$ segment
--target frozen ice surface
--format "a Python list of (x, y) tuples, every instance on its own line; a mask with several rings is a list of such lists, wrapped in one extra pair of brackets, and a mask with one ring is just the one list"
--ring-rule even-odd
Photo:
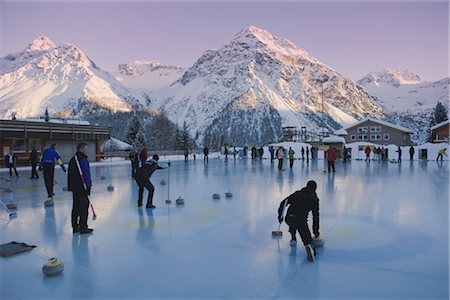
[[(22, 177), (11, 182), (0, 181), (3, 187), (12, 183), (13, 193), (0, 192), (3, 201), (14, 200), (19, 206), (17, 218), (10, 220), (6, 210), (0, 211), (1, 243), (19, 241), (37, 245), (34, 250), (8, 258), (1, 258), (1, 299), (14, 299), (173, 298), (359, 298), (449, 298), (449, 220), (448, 161), (438, 165), (435, 161), (396, 164), (354, 161), (346, 164), (338, 163), (336, 174), (325, 174), (323, 161), (314, 161), (308, 165), (296, 160), (293, 170), (280, 171), (268, 160), (211, 160), (205, 166), (202, 161), (173, 162), (170, 174), (171, 199), (184, 198), (185, 206), (166, 205), (167, 187), (157, 184), (167, 177), (167, 170), (157, 170), (152, 178), (156, 188), (155, 201), (156, 209), (136, 208), (137, 187), (130, 177), (129, 164), (96, 165), (91, 169), (94, 185), (91, 199), (99, 218), (95, 221), (89, 215), (89, 225), (95, 229), (92, 235), (72, 234), (70, 225), (71, 193), (61, 190), (66, 185), (65, 174), (57, 167), (54, 207), (44, 208), (45, 194), (43, 179), (32, 181), (23, 170)], [(282, 224), (283, 238), (272, 238), (271, 232), (277, 229), (277, 208), (282, 199), (306, 184), (310, 178), (318, 182), (318, 195), (320, 199), (321, 232), (327, 244), (320, 249), (315, 263), (308, 263), (302, 244), (292, 249), (286, 224)], [(56, 257), (65, 264), (64, 274), (54, 278), (44, 278), (41, 269), (49, 257)], [(211, 198), (212, 193), (219, 193), (223, 196), (218, 201)], [(106, 186), (114, 184), (115, 192), (108, 192)], [(224, 198), (226, 191), (233, 192), (233, 198)], [(99, 180), (103, 174), (107, 180)]]

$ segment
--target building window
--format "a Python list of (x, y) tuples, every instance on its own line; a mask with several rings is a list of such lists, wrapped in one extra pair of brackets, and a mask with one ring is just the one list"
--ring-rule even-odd
[(13, 146), (12, 148), (14, 152), (25, 152), (25, 140), (23, 139), (13, 139), (12, 142), (13, 142), (12, 145)]
[(390, 140), (390, 134), (384, 134), (383, 136), (383, 140)]
[(361, 134), (359, 135), (358, 136), (358, 140), (366, 141), (367, 139), (367, 135), (365, 134)]
[(31, 147), (33, 146), (37, 152), (41, 152), (41, 140), (37, 138), (30, 138), (29, 141), (29, 149), (31, 153)]
[(381, 140), (381, 134), (371, 134), (370, 136), (370, 140)]
[(356, 135), (351, 135), (350, 138), (352, 141), (356, 140)]
[(367, 133), (368, 131), (368, 127), (366, 126), (361, 126), (363, 127), (358, 127), (358, 133)]
[(371, 126), (370, 128), (370, 132), (381, 132), (381, 126)]

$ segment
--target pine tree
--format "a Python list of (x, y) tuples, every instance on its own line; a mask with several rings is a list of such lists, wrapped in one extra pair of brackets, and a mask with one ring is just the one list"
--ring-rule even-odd
[(434, 115), (434, 125), (438, 124), (444, 121), (448, 120), (448, 114), (447, 110), (444, 105), (440, 102), (438, 102), (435, 107), (433, 117)]
[(142, 148), (146, 147), (146, 140), (144, 132), (142, 128), (138, 131), (134, 144), (138, 149), (142, 149)]
[(185, 121), (183, 124), (183, 126), (181, 132), (181, 139), (182, 149), (185, 150), (189, 150), (191, 147), (191, 140), (189, 132), (189, 128), (186, 123)]
[(134, 114), (131, 119), (128, 125), (128, 130), (126, 138), (126, 142), (136, 147), (139, 147), (138, 144), (141, 144), (143, 140), (144, 142), (143, 144), (145, 144), (145, 136), (143, 138), (139, 136), (140, 140), (138, 142), (138, 134), (140, 131), (142, 136), (143, 135), (141, 122), (136, 114)]

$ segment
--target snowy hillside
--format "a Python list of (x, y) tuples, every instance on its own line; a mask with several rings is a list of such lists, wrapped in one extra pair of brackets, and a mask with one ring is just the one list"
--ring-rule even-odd
[(139, 105), (139, 99), (109, 74), (98, 67), (77, 47), (67, 43), (57, 46), (48, 37), (42, 36), (34, 40), (24, 51), (10, 54), (0, 59), (0, 118), (9, 118), (14, 111), (18, 118), (41, 116), (47, 107), (50, 114), (65, 117), (72, 115), (81, 115), (98, 111), (107, 111), (111, 112), (128, 111), (135, 105)]
[(429, 109), (435, 106), (437, 102), (448, 103), (449, 99), (449, 90), (450, 78), (445, 78), (438, 81), (430, 82), (425, 82), (421, 81), (420, 77), (408, 71), (392, 70), (386, 70), (379, 72), (372, 72), (357, 82), (362, 86), (373, 96), (390, 112), (404, 112), (409, 111), (411, 112)]
[(321, 80), (323, 81), (324, 95), (325, 125), (330, 128), (336, 128), (353, 122), (358, 118), (367, 116), (382, 117), (386, 114), (383, 109), (362, 87), (347, 79), (286, 39), (276, 37), (264, 30), (252, 26), (237, 33), (231, 41), (219, 49), (206, 51), (193, 66), (187, 69), (179, 80), (170, 86), (159, 89), (149, 95), (154, 108), (165, 111), (174, 122), (186, 121), (193, 133), (199, 132), (198, 140), (202, 141), (205, 131), (214, 136), (221, 135), (221, 139), (231, 143), (265, 143), (277, 140), (281, 134), (281, 126), (305, 126), (310, 130), (318, 130), (322, 122)]
[(128, 63), (119, 65), (118, 70), (112, 73), (115, 78), (124, 85), (130, 88), (146, 90), (153, 90), (160, 87), (167, 86), (174, 82), (181, 77), (184, 70), (183, 68), (177, 66), (163, 65), (156, 61), (135, 61)]

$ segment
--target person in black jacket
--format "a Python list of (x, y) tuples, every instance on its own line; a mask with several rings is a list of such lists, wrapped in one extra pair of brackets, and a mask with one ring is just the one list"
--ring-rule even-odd
[(308, 226), (308, 215), (310, 211), (312, 211), (313, 219), (313, 233), (316, 238), (320, 237), (319, 228), (319, 200), (316, 194), (317, 183), (311, 179), (303, 189), (295, 192), (281, 202), (278, 211), (278, 220), (280, 224), (283, 222), (283, 209), (289, 205), (286, 215), (285, 221), (289, 226), (289, 231), (292, 237), (290, 244), (294, 247), (297, 243), (296, 236), (296, 231), (298, 231), (306, 249), (307, 255), (309, 261), (314, 261), (314, 256), (316, 255), (316, 251), (313, 247), (311, 233)]
[(39, 177), (37, 172), (36, 169), (38, 162), (38, 155), (36, 150), (32, 145), (30, 156), (28, 161), (31, 165), (31, 175), (30, 179), (34, 179), (34, 178), (38, 179)]
[(88, 150), (88, 145), (84, 143), (79, 143), (77, 146), (77, 151), (74, 157), (71, 158), (68, 167), (68, 191), (72, 191), (73, 196), (72, 219), (72, 223), (73, 233), (81, 232), (79, 234), (92, 233), (93, 229), (89, 228), (87, 223), (88, 217), (89, 204), (90, 204), (88, 196), (90, 195), (92, 183), (91, 179), (89, 162), (87, 158)]
[(6, 155), (5, 159), (6, 165), (9, 169), (9, 174), (11, 178), (12, 176), (12, 170), (13, 168), (16, 176), (17, 177), (19, 177), (19, 174), (16, 168), (17, 157), (15, 153), (12, 151), (11, 151)]
[[(153, 204), (153, 200), (154, 188), (153, 184), (151, 183), (149, 179), (156, 169), (166, 169), (158, 165), (159, 157), (156, 153), (152, 158), (146, 161), (136, 172), (135, 180), (139, 187), (139, 192), (137, 204), (139, 208), (142, 206), (144, 187), (149, 192), (147, 201), (146, 208), (156, 208)], [(168, 165), (170, 167), (170, 161)]]

